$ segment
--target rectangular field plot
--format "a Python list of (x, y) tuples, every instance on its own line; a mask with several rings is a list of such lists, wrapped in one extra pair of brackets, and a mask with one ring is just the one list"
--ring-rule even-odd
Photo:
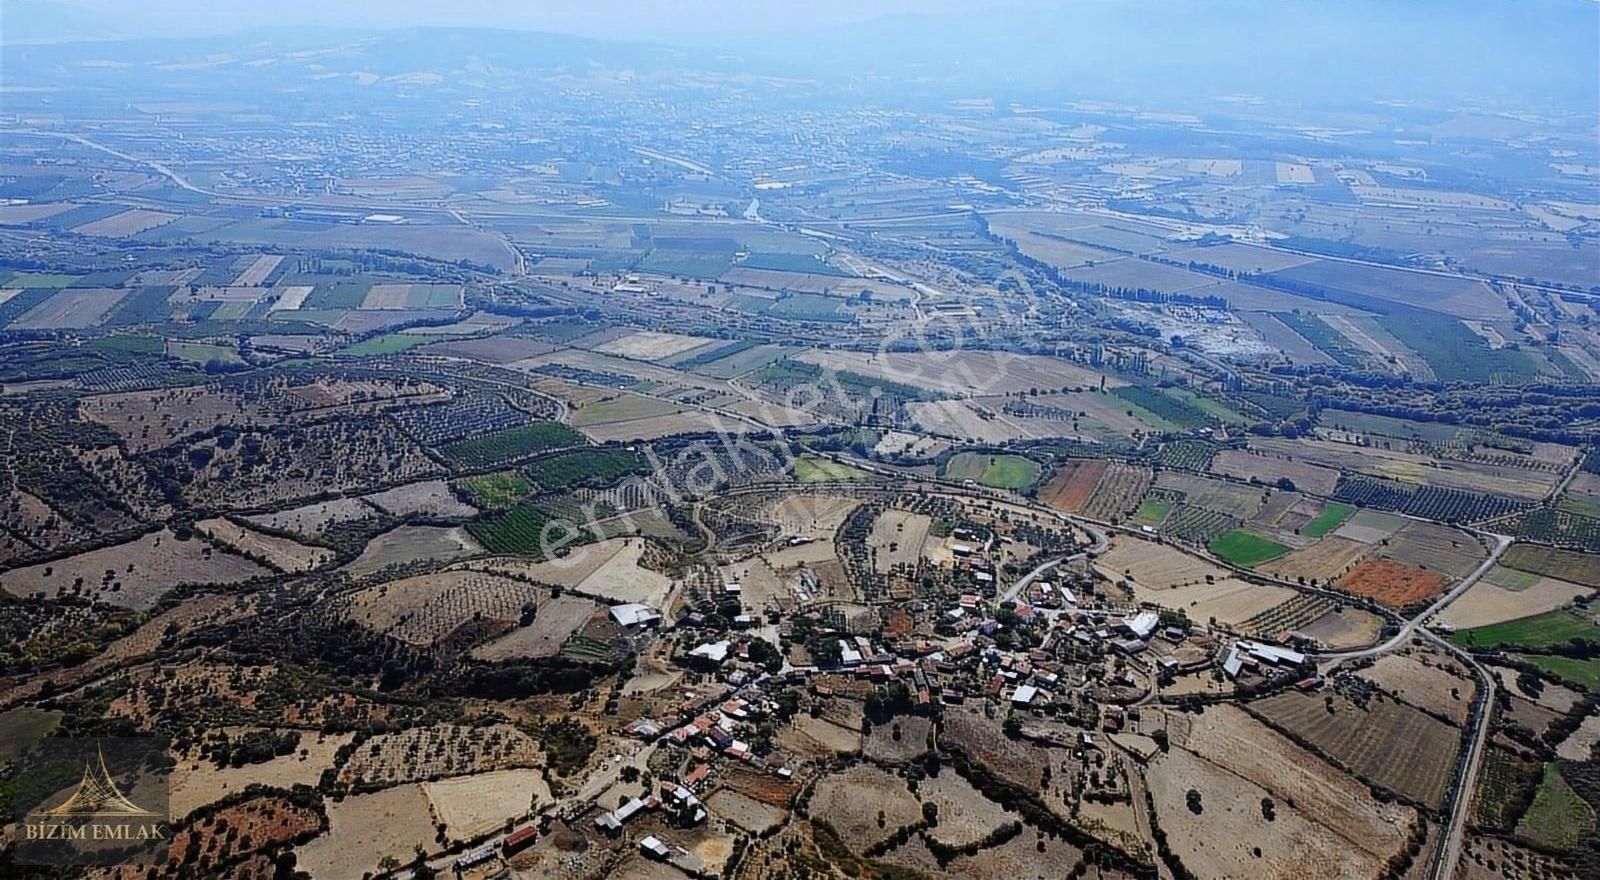
[(1247, 568), (1280, 556), (1287, 552), (1289, 548), (1270, 540), (1243, 530), (1234, 530), (1219, 536), (1209, 543), (1208, 550), (1231, 564)]
[(131, 236), (163, 225), (177, 219), (177, 215), (159, 211), (139, 209), (133, 209), (113, 216), (89, 222), (76, 227), (72, 231), (78, 234), (115, 237)]
[(665, 359), (716, 341), (709, 338), (651, 331), (637, 331), (595, 346), (594, 351), (635, 359), (653, 361)]
[(460, 285), (444, 284), (374, 284), (367, 290), (358, 307), (363, 310), (442, 309), (455, 309), (461, 307), (462, 289)]
[(56, 292), (11, 323), (7, 329), (81, 329), (94, 326), (108, 314), (129, 291), (124, 289), (102, 288), (70, 288)]
[(1489, 648), (1503, 647), (1544, 648), (1563, 644), (1574, 639), (1600, 640), (1600, 629), (1592, 615), (1566, 610), (1557, 610), (1496, 624), (1458, 631), (1451, 635), (1451, 642), (1464, 647)]
[(1489, 626), (1554, 611), (1577, 598), (1595, 593), (1593, 588), (1570, 582), (1497, 566), (1438, 614), (1438, 622), (1461, 629)]
[[(1367, 781), (1437, 810), (1442, 804), (1460, 740), (1460, 730), (1407, 705), (1388, 699), (1370, 699), (1364, 709), (1339, 694), (1313, 694), (1286, 692), (1249, 703), (1248, 710), (1305, 741)], [(1332, 697), (1332, 712), (1325, 706), (1324, 697)]]

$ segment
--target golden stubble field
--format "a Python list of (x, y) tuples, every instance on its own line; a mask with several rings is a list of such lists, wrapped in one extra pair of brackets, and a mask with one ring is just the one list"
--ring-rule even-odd
[[(1146, 774), (1161, 824), (1185, 865), (1199, 877), (1272, 877), (1317, 880), (1377, 875), (1390, 856), (1401, 849), (1416, 812), (1402, 805), (1378, 803), (1366, 785), (1275, 733), (1238, 708), (1221, 704), (1191, 718), (1169, 753), (1157, 759)], [(1200, 793), (1201, 811), (1197, 816), (1186, 805), (1190, 788)], [(1273, 821), (1266, 820), (1262, 800), (1272, 800)]]

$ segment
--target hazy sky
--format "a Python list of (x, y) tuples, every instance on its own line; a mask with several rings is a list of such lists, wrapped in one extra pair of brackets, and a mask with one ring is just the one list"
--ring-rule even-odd
[(894, 14), (963, 12), (1036, 3), (1041, 0), (779, 0), (558, 0), (303, 0), (272, 0), (266, 3), (223, 0), (25, 0), (34, 4), (55, 3), (96, 11), (125, 28), (138, 28), (142, 37), (165, 30), (176, 35), (223, 32), (256, 26), (311, 24), (339, 26), (394, 27), (417, 25), (493, 26), (628, 39), (650, 39), (671, 42), (695, 42), (784, 31), (818, 30)]

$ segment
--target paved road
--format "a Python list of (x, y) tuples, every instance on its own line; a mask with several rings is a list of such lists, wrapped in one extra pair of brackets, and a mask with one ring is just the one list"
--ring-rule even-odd
[(1511, 537), (1495, 535), (1496, 545), (1484, 562), (1454, 587), (1444, 594), (1425, 610), (1407, 621), (1392, 638), (1376, 646), (1355, 651), (1312, 654), (1313, 658), (1322, 661), (1341, 661), (1381, 655), (1392, 651), (1404, 645), (1428, 620), (1472, 586), (1495, 565), (1500, 557), (1512, 542)]
[(1023, 590), (1047, 571), (1062, 563), (1084, 558), (1090, 553), (1100, 554), (1108, 547), (1108, 538), (1102, 531), (1080, 524), (1079, 525), (1094, 538), (1095, 544), (1086, 550), (1046, 560), (1018, 580), (1000, 596), (1000, 602), (1014, 601)]
[(1495, 535), (1496, 546), (1482, 564), (1425, 610), (1408, 621), (1394, 637), (1377, 646), (1357, 651), (1312, 655), (1335, 666), (1342, 661), (1382, 655), (1403, 646), (1414, 636), (1427, 640), (1459, 659), (1474, 673), (1483, 698), (1475, 704), (1480, 707), (1468, 742), (1460, 779), (1454, 789), (1448, 820), (1435, 850), (1429, 873), (1430, 880), (1450, 880), (1459, 861), (1472, 799), (1484, 749), (1489, 738), (1496, 684), (1494, 676), (1489, 674), (1474, 660), (1425, 627), (1428, 620), (1469, 589), (1494, 566), (1513, 541), (1505, 535)]
[(1482, 697), (1477, 721), (1467, 748), (1466, 761), (1455, 796), (1448, 823), (1445, 828), (1429, 874), (1430, 880), (1452, 880), (1461, 855), (1473, 794), (1482, 762), (1482, 756), (1490, 737), (1490, 725), (1493, 718), (1497, 684), (1496, 677), (1485, 670), (1472, 658), (1455, 650), (1434, 634), (1427, 632), (1428, 638), (1463, 659), (1476, 676)]

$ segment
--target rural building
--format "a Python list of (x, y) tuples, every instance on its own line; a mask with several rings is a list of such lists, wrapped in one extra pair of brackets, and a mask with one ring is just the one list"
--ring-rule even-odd
[(636, 603), (628, 603), (611, 607), (610, 614), (614, 621), (625, 628), (634, 629), (658, 625), (662, 618), (661, 614), (648, 606)]

